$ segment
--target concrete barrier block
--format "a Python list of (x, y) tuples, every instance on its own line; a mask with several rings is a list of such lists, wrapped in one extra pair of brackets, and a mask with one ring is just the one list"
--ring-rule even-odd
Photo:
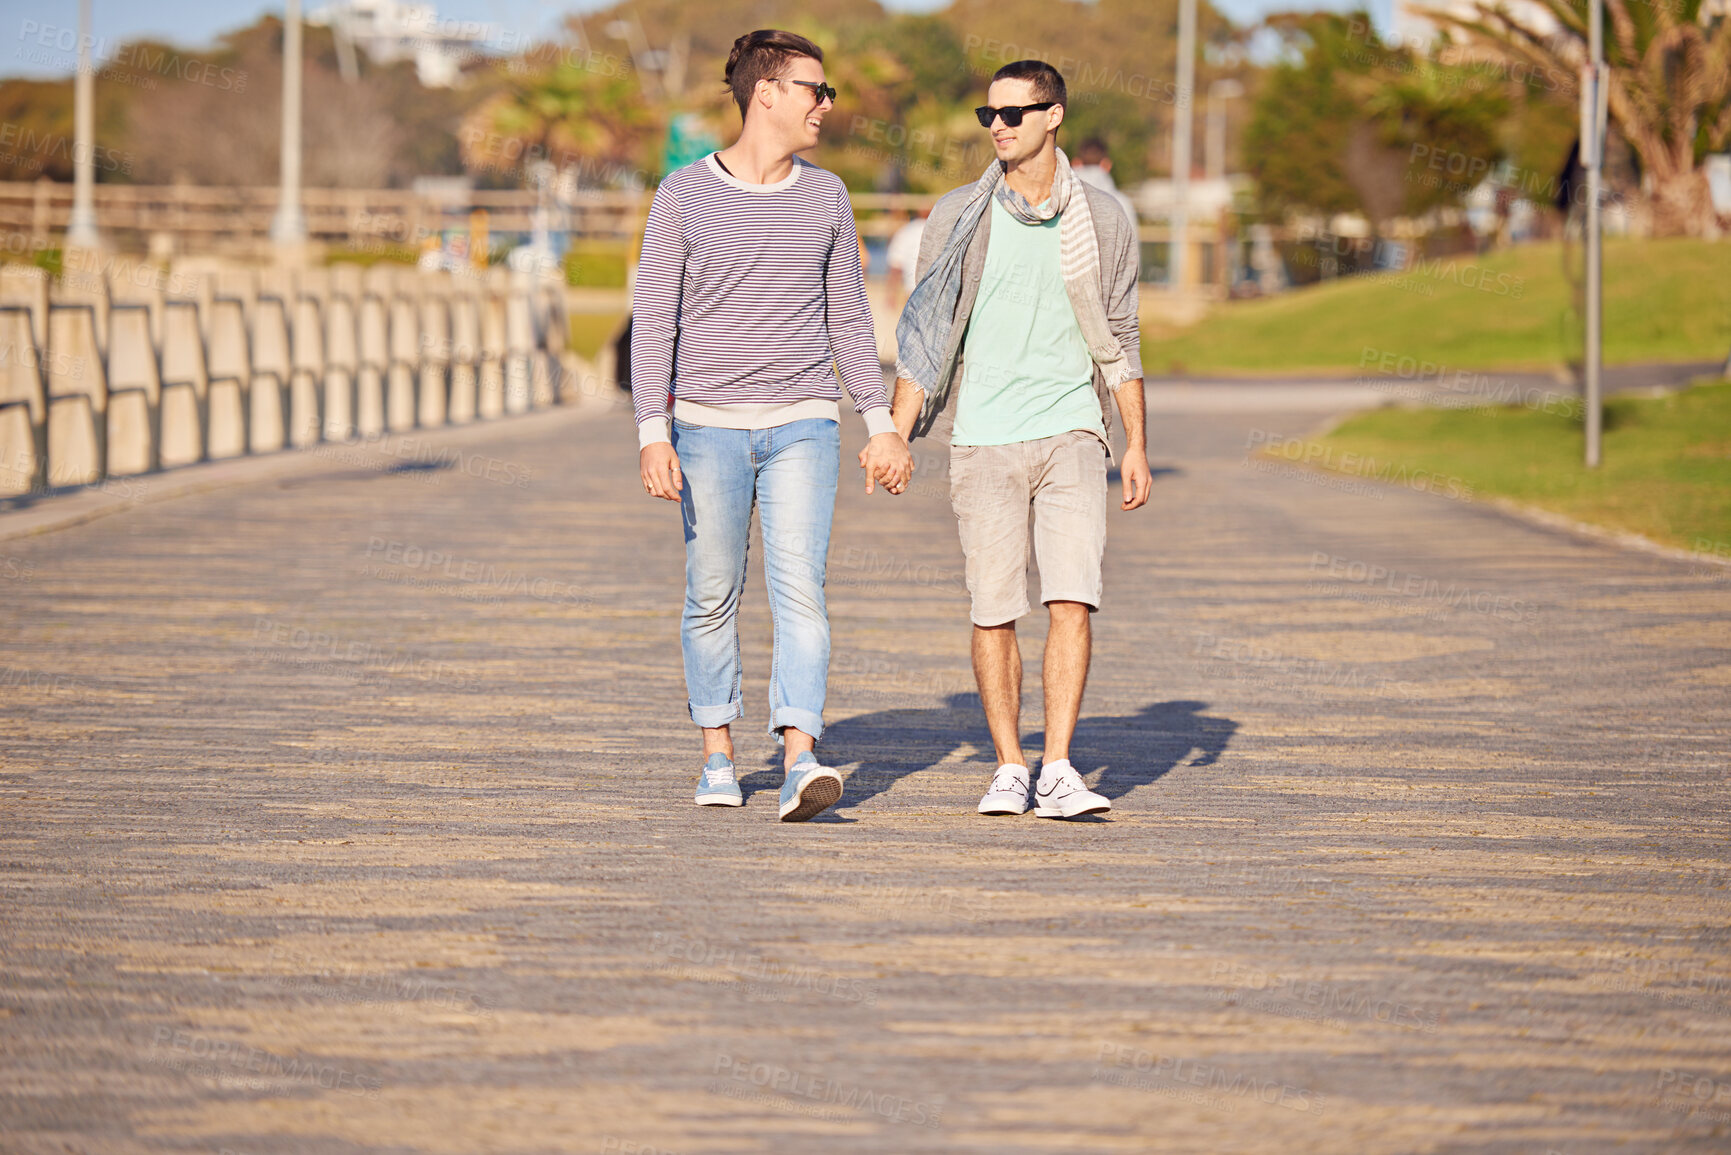
[(413, 366), (400, 362), (392, 362), (387, 373), (387, 424), (392, 431), (400, 431), (414, 428), (416, 417), (416, 378)]
[(474, 421), (477, 416), (478, 394), (478, 378), (475, 366), (468, 361), (456, 361), (449, 367), (450, 379), (448, 410), (448, 421), (453, 424), (464, 424)]
[(229, 458), (247, 453), (247, 422), (244, 386), (239, 380), (231, 377), (212, 378), (209, 387), (207, 415), (208, 427), (208, 457), (213, 460)]
[(325, 324), (323, 303), (318, 297), (304, 294), (295, 299), (291, 326), (292, 350), (292, 365), (295, 370), (321, 375), (325, 366)]
[(17, 496), (31, 492), (35, 485), (37, 474), (36, 430), (28, 408), (23, 406), (0, 407), (0, 496)]
[(357, 376), (355, 436), (370, 437), (383, 433), (385, 429), (385, 398), (384, 375), (381, 369), (369, 363), (360, 369)]
[(261, 295), (254, 306), (251, 349), (252, 369), (255, 374), (269, 374), (285, 380), (292, 367), (287, 305), (282, 297)]
[(354, 373), (345, 368), (333, 366), (326, 369), (322, 386), (324, 392), (323, 421), (323, 439), (329, 441), (344, 441), (354, 436), (356, 382)]
[(334, 293), (328, 300), (324, 311), (325, 333), (324, 355), (327, 366), (342, 368), (352, 373), (359, 363), (358, 322), (355, 297)]
[(253, 374), (250, 392), (250, 437), (249, 452), (256, 454), (277, 451), (286, 446), (289, 422), (286, 418), (287, 400), (287, 383), (274, 372)]

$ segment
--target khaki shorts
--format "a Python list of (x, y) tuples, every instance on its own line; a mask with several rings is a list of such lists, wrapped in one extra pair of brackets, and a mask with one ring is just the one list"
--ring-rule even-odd
[(1032, 510), (1032, 550), (1039, 567), (1041, 602), (1076, 601), (1096, 610), (1100, 607), (1107, 508), (1107, 448), (1095, 432), (1073, 431), (1032, 441), (992, 446), (953, 446), (951, 453), (951, 496), (965, 559), (966, 582), (971, 596), (971, 621), (978, 626), (998, 626), (1015, 620), (1030, 612), (1027, 578)]

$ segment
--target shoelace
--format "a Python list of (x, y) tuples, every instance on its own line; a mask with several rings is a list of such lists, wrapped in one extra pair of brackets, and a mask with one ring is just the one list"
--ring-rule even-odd
[(989, 793), (1020, 793), (1025, 795), (1027, 791), (1027, 783), (1023, 777), (1013, 772), (999, 772), (994, 778), (989, 789)]
[(725, 767), (715, 768), (706, 768), (704, 772), (704, 778), (707, 785), (714, 786), (732, 783), (735, 779), (735, 769), (730, 765)]
[(1049, 784), (1042, 780), (1039, 794), (1054, 795), (1062, 792), (1066, 793), (1087, 790), (1086, 785), (1082, 781), (1078, 773), (1073, 768), (1058, 773)]

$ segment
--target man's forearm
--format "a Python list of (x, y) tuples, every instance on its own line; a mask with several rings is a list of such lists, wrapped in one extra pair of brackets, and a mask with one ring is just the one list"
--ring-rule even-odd
[(1146, 453), (1146, 410), (1143, 380), (1138, 378), (1122, 384), (1113, 394), (1125, 431), (1127, 451)]
[(897, 377), (891, 409), (892, 420), (905, 441), (909, 439), (924, 404), (925, 391), (911, 380)]

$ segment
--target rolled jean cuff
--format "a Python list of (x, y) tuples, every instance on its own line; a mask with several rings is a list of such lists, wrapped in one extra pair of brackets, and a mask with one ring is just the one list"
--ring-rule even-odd
[(794, 707), (784, 706), (774, 710), (769, 731), (781, 740), (780, 729), (791, 726), (809, 735), (815, 740), (820, 739), (823, 726), (821, 714)]
[(728, 725), (732, 722), (744, 716), (742, 701), (736, 701), (720, 706), (698, 706), (690, 703), (688, 707), (691, 720), (701, 728), (717, 728)]

